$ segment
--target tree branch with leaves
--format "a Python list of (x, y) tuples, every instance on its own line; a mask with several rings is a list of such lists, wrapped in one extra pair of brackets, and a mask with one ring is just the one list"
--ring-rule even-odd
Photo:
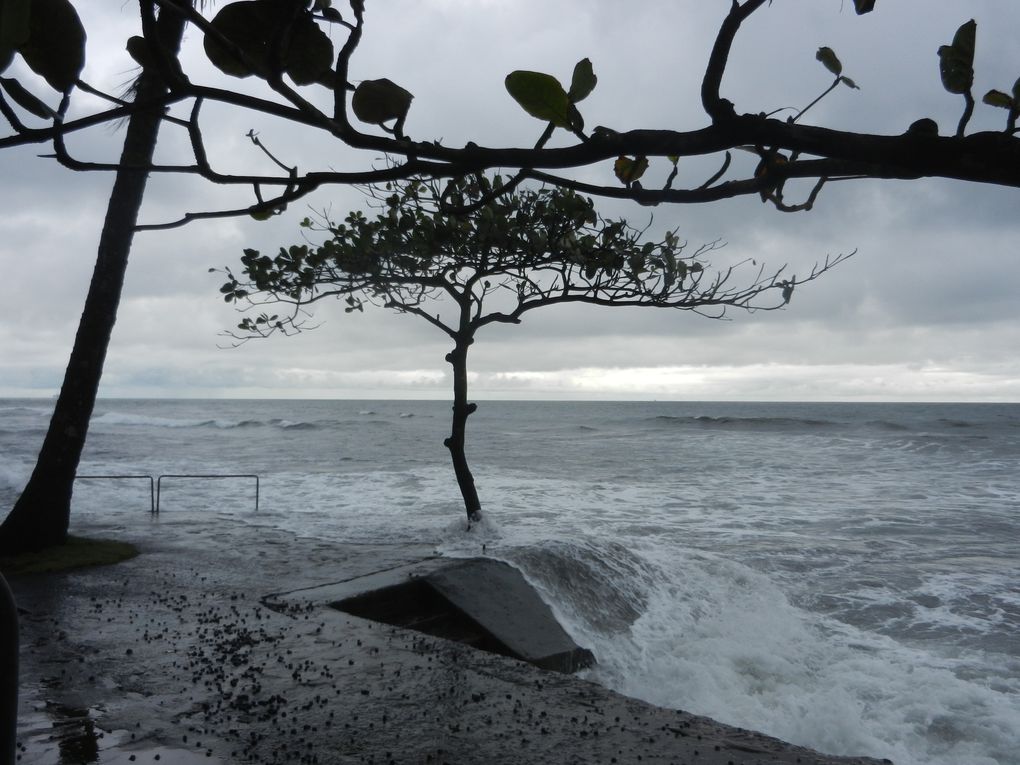
[[(206, 12), (183, 0), (154, 0), (162, 11), (181, 15), (199, 31), (207, 61), (229, 76), (261, 80), (265, 94), (240, 93), (203, 84), (201, 72), (185, 72), (178, 56), (164, 49), (152, 33), (152, 0), (142, 0), (143, 33), (126, 42), (138, 62), (157, 61), (170, 86), (164, 104), (193, 103), (186, 124), (195, 154), (193, 163), (152, 164), (150, 172), (193, 174), (218, 184), (250, 188), (251, 198), (229, 209), (192, 211), (159, 227), (240, 214), (270, 215), (325, 185), (374, 183), (418, 177), (446, 178), (501, 168), (514, 171), (517, 183), (529, 178), (594, 195), (628, 199), (644, 204), (697, 204), (757, 194), (782, 212), (811, 210), (827, 183), (864, 178), (914, 179), (936, 177), (1020, 187), (1020, 145), (1016, 125), (1020, 104), (1020, 79), (1010, 91), (990, 90), (981, 102), (1008, 111), (1002, 132), (965, 133), (976, 103), (972, 93), (976, 24), (966, 21), (934, 59), (946, 91), (964, 96), (964, 110), (954, 132), (942, 136), (933, 121), (922, 116), (897, 135), (872, 135), (801, 123), (816, 99), (792, 117), (780, 119), (775, 112), (744, 113), (722, 94), (722, 83), (743, 26), (755, 14), (769, 12), (765, 0), (729, 0), (702, 76), (701, 103), (708, 119), (702, 128), (686, 131), (658, 128), (618, 131), (610, 125), (587, 127), (580, 104), (597, 86), (596, 66), (586, 57), (574, 69), (567, 88), (552, 74), (523, 70), (508, 73), (504, 85), (510, 97), (529, 114), (545, 124), (534, 144), (520, 147), (485, 147), (481, 136), (459, 148), (409, 131), (407, 123), (414, 97), (392, 72), (354, 83), (349, 75), (364, 36), (386, 32), (366, 26), (364, 0), (334, 5), (332, 0), (240, 0)], [(81, 71), (84, 32), (77, 32), (71, 0), (1, 0), (4, 8), (53, 8), (52, 23), (0, 27), (0, 71), (18, 53), (63, 96), (56, 110), (13, 78), (3, 79), (0, 109), (12, 130), (0, 146), (51, 141), (57, 160), (77, 170), (114, 170), (117, 163), (85, 161), (72, 157), (59, 140), (64, 134), (124, 116), (131, 106), (118, 106), (65, 124), (63, 117)], [(297, 168), (257, 177), (217, 171), (203, 149), (205, 131), (216, 129), (202, 120), (203, 104), (220, 103), (238, 111), (281, 118), (367, 153), (362, 166)], [(687, 178), (682, 158), (720, 154), (721, 171), (707, 178)], [(832, 48), (820, 46), (817, 59), (836, 76), (823, 98), (841, 84), (856, 88)], [(760, 158), (756, 172), (745, 177), (728, 161), (732, 151), (750, 151)], [(791, 179), (811, 180), (808, 197), (786, 200), (783, 186)], [(666, 184), (653, 188), (645, 185), (645, 170), (665, 161)], [(582, 181), (568, 171), (594, 166), (606, 181)], [(50, 122), (48, 128), (30, 127), (15, 105), (37, 121)], [(873, 12), (875, 2), (854, 2), (858, 14)], [(382, 152), (393, 162), (382, 170), (372, 164)], [(548, 145), (556, 130), (568, 138), (566, 145)], [(59, 56), (52, 52), (57, 41), (69, 41)], [(326, 109), (319, 94), (330, 93)]]

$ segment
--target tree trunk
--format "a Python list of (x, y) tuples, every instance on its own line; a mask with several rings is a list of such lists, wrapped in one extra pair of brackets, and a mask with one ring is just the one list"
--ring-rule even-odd
[[(143, 198), (148, 172), (131, 168), (151, 164), (163, 111), (152, 109), (133, 113), (129, 119), (120, 161), (103, 226), (94, 271), (63, 383), (35, 468), (26, 487), (0, 529), (0, 553), (13, 553), (36, 550), (66, 541), (74, 478), (84, 445), (117, 312), (139, 209)], [(185, 24), (180, 15), (163, 11), (156, 22), (160, 40), (168, 54), (176, 57)], [(136, 101), (158, 98), (166, 92), (166, 85), (157, 68), (145, 68), (138, 81)]]
[(16, 763), (18, 688), (19, 641), (17, 608), (14, 598), (2, 573), (0, 573), (0, 763)]
[(457, 481), (463, 498), (469, 525), (481, 520), (481, 505), (465, 453), (466, 427), (467, 418), (477, 409), (476, 404), (469, 404), (467, 400), (467, 352), (472, 340), (471, 336), (463, 334), (456, 338), (454, 350), (447, 355), (446, 360), (453, 366), (454, 388), (454, 398), (451, 436), (443, 441), (450, 452)]

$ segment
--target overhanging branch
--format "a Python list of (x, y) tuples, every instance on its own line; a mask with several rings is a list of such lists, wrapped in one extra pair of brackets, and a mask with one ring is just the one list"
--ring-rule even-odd
[[(1020, 184), (1020, 138), (1015, 133), (1015, 109), (1006, 131), (939, 137), (931, 120), (923, 132), (912, 127), (898, 135), (866, 134), (800, 124), (795, 119), (781, 120), (762, 114), (739, 114), (719, 91), (735, 38), (745, 21), (768, 0), (733, 0), (718, 32), (702, 79), (701, 100), (711, 122), (704, 128), (686, 131), (645, 129), (622, 132), (596, 127), (589, 137), (571, 145), (547, 148), (549, 130), (531, 147), (489, 147), (470, 142), (460, 147), (443, 146), (437, 141), (408, 139), (383, 132), (365, 133), (354, 127), (349, 112), (349, 68), (364, 33), (363, 3), (350, 0), (352, 15), (335, 27), (347, 36), (336, 56), (332, 74), (333, 114), (324, 113), (276, 72), (263, 79), (272, 92), (267, 98), (194, 83), (171, 61), (161, 61), (172, 92), (159, 104), (162, 108), (191, 99), (194, 107), (188, 120), (167, 116), (167, 121), (188, 126), (195, 164), (167, 164), (138, 169), (158, 173), (194, 174), (221, 185), (276, 186), (285, 189), (276, 199), (285, 200), (294, 189), (306, 190), (332, 184), (368, 183), (426, 175), (443, 178), (501, 169), (526, 177), (600, 196), (630, 200), (649, 205), (665, 203), (696, 204), (750, 194), (772, 194), (778, 210), (810, 209), (823, 185), (829, 180), (867, 177), (905, 179), (938, 177), (1018, 188)], [(216, 102), (236, 110), (283, 119), (294, 125), (331, 136), (350, 148), (374, 152), (405, 161), (398, 170), (322, 169), (263, 176), (217, 172), (206, 153), (199, 124), (202, 103)], [(643, 188), (637, 183), (616, 185), (578, 182), (562, 171), (616, 161), (620, 156), (645, 158), (709, 156), (726, 155), (719, 171), (695, 188), (674, 188), (675, 171), (661, 189)], [(61, 140), (69, 133), (125, 117), (154, 103), (127, 104), (67, 123), (58, 120), (44, 128), (30, 128), (19, 121), (12, 105), (0, 99), (0, 107), (15, 133), (0, 139), (0, 148), (52, 141), (57, 159), (79, 171), (116, 171), (115, 163), (83, 161), (70, 157)], [(248, 54), (232, 42), (192, 4), (176, 0), (148, 0), (142, 3), (144, 34), (153, 35), (152, 1), (166, 13), (180, 13), (227, 50), (234, 49), (242, 62)], [(728, 151), (754, 146), (789, 157), (783, 166), (768, 169), (767, 178), (732, 178)], [(791, 205), (781, 199), (782, 182), (796, 177), (815, 181), (814, 190), (805, 202)], [(240, 206), (219, 212), (189, 214), (186, 219), (251, 212), (251, 207)], [(151, 41), (154, 51), (164, 51), (157, 40)], [(508, 193), (517, 185), (511, 181), (502, 193)]]
[(735, 115), (733, 104), (720, 97), (721, 82), (729, 57), (733, 41), (743, 21), (764, 4), (767, 0), (748, 0), (741, 5), (737, 0), (732, 0), (731, 10), (721, 25), (707, 65), (702, 83), (701, 94), (702, 104), (707, 114), (717, 123), (725, 121)]

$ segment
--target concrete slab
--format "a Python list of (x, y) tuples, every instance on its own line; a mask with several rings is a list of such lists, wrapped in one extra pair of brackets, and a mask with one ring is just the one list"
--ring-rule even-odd
[(548, 670), (570, 673), (592, 665), (595, 660), (590, 651), (577, 645), (558, 622), (549, 607), (517, 569), (503, 562), (484, 558), (460, 559), (431, 558), (413, 564), (398, 567), (343, 581), (283, 594), (266, 601), (288, 607), (312, 604), (327, 605), (349, 614), (451, 640), (494, 653), (519, 659)]

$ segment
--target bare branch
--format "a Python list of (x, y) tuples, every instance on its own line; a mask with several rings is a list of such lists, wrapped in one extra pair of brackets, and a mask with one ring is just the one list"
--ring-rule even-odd
[(736, 115), (732, 103), (720, 97), (720, 87), (735, 36), (744, 20), (761, 7), (767, 0), (747, 0), (742, 5), (736, 0), (732, 0), (730, 12), (721, 25), (706, 68), (701, 89), (701, 96), (703, 107), (714, 123), (724, 122)]
[(956, 135), (958, 138), (964, 136), (966, 127), (972, 117), (975, 104), (975, 101), (971, 90), (967, 90), (964, 94), (965, 103), (965, 107), (958, 124)]
[[(134, 108), (134, 104), (104, 92), (79, 79), (75, 86), (80, 90), (117, 105), (132, 109)], [(189, 125), (187, 121), (168, 115), (164, 115), (163, 120), (170, 123), (186, 128)]]
[(719, 170), (707, 179), (698, 189), (701, 190), (708, 188), (721, 179), (728, 169), (730, 165), (732, 157), (731, 152), (726, 151), (723, 163)]
[(837, 76), (831, 85), (806, 106), (789, 119), (790, 122), (798, 122), (803, 115), (823, 99), (836, 88), (837, 88), (841, 81), (841, 77)]

